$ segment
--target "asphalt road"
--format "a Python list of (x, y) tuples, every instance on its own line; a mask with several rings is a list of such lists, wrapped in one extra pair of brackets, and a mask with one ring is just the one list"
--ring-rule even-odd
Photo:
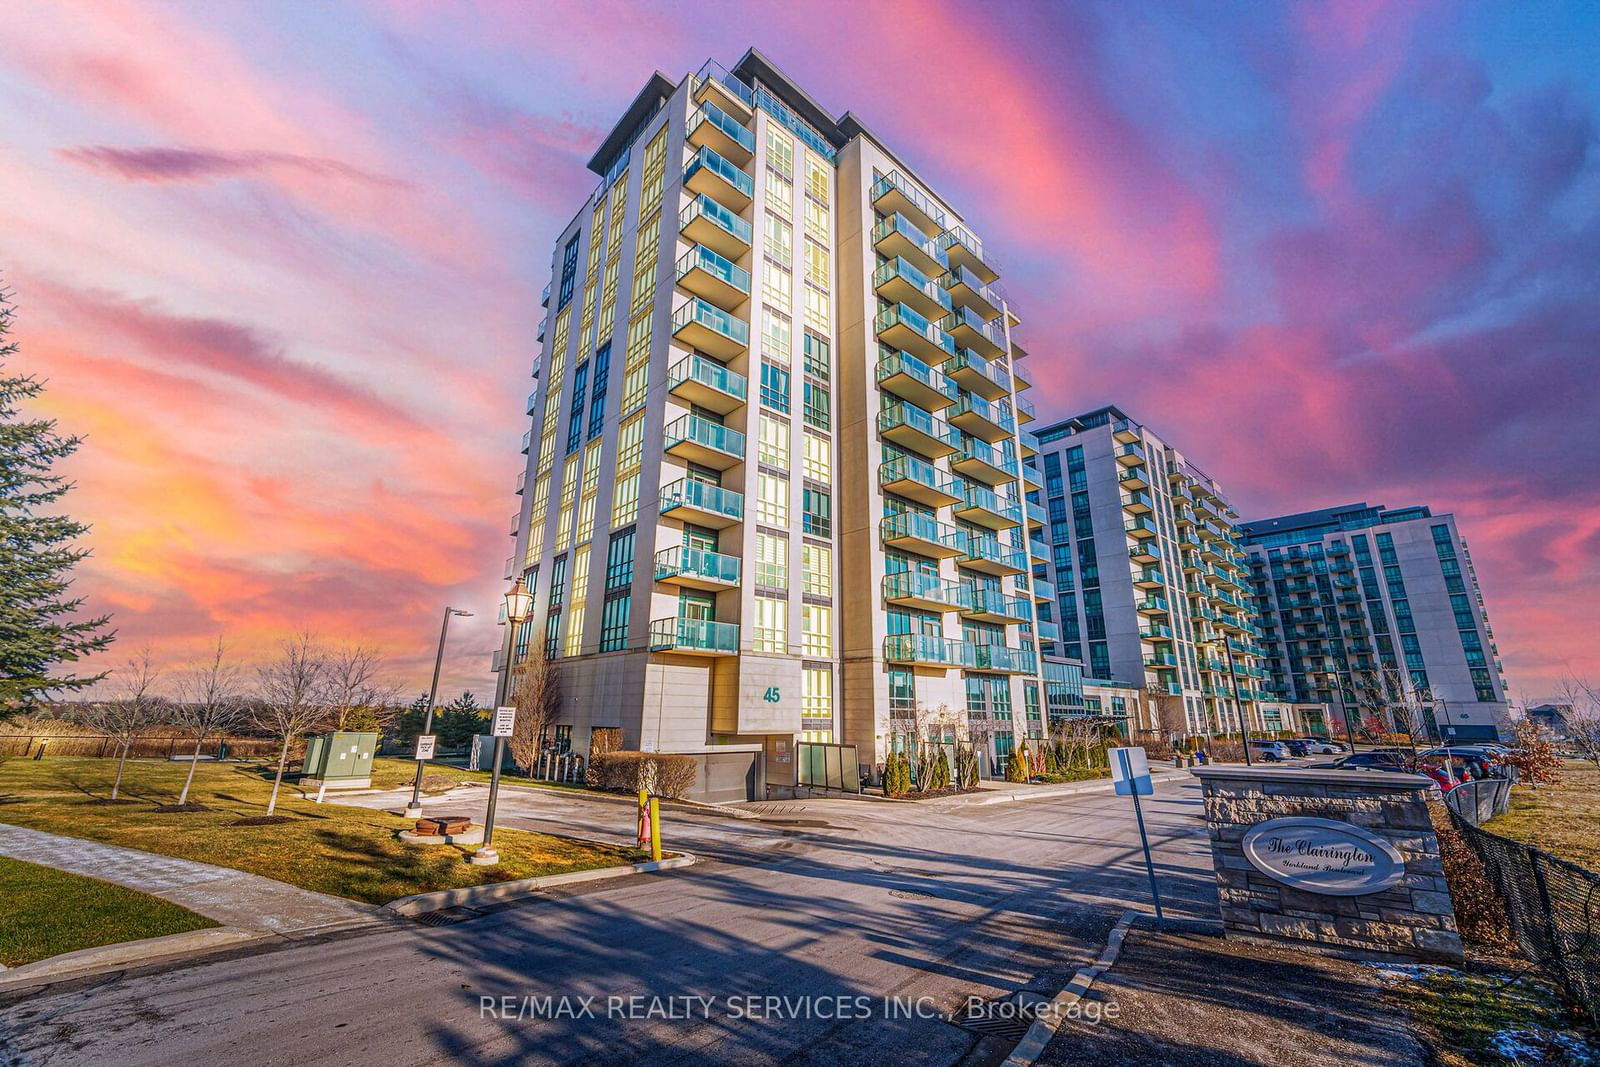
[[(0, 1065), (250, 1064), (621, 1063), (979, 1064), (996, 1062), (1011, 1043), (947, 1020), (967, 1002), (1027, 990), (1050, 996), (1095, 955), (1124, 907), (1148, 908), (1148, 890), (1129, 801), (1098, 793), (959, 810), (835, 800), (783, 813), (827, 826), (785, 826), (669, 811), (663, 835), (668, 846), (694, 851), (702, 861), (688, 869), (599, 883), (494, 910), (461, 924), (433, 928), (410, 922), (237, 956), (61, 985), (0, 1007)], [(1215, 891), (1196, 786), (1169, 784), (1144, 802), (1166, 905), (1178, 915), (1214, 917)], [(502, 824), (621, 840), (633, 836), (631, 807), (506, 788), (500, 806)]]

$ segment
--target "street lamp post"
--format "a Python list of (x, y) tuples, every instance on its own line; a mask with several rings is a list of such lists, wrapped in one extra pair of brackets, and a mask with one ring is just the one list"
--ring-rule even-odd
[[(449, 624), (452, 616), (469, 617), (474, 613), (445, 606), (444, 613), (424, 722), (421, 733), (425, 735), (432, 732), (433, 716)], [(420, 794), (427, 760), (418, 759), (412, 798), (405, 810), (405, 818), (421, 818)]]
[(1239, 696), (1237, 678), (1233, 653), (1229, 639), (1224, 636), (1223, 643), (1228, 663), (1231, 695), (1234, 701), (1241, 729), (1241, 742), (1244, 750), (1247, 766), (1254, 765), (1249, 748), (1248, 728), (1243, 703)]
[[(505, 736), (500, 723), (500, 707), (494, 713), (496, 721), (493, 730), (495, 737), (492, 758), (490, 787), (485, 816), (482, 846), (469, 858), (473, 865), (494, 865), (498, 863), (498, 853), (493, 847), (494, 823), (505, 741)], [(524, 621), (531, 612), (533, 598), (519, 575), (513, 586), (505, 595), (505, 606), (508, 624), (513, 629)], [(514, 729), (514, 717), (507, 729)], [(507, 675), (511, 671), (508, 664)]]

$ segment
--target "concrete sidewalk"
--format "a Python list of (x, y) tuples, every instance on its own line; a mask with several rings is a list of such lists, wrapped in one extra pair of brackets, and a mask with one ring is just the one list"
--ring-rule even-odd
[(106, 881), (139, 890), (180, 905), (229, 927), (263, 934), (294, 935), (381, 920), (379, 910), (368, 905), (295, 887), (272, 879), (227, 868), (0, 823), (0, 855)]

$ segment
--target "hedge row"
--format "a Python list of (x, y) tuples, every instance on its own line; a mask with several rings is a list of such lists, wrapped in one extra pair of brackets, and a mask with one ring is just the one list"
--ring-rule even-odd
[(686, 798), (697, 781), (697, 760), (692, 755), (651, 753), (619, 750), (594, 755), (589, 768), (589, 781), (600, 789), (631, 793), (643, 790), (654, 795), (677, 799)]

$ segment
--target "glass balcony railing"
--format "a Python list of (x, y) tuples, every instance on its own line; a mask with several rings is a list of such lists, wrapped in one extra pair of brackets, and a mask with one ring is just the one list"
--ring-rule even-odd
[(668, 451), (681, 444), (689, 443), (742, 459), (745, 452), (745, 437), (743, 433), (697, 415), (683, 415), (666, 426), (664, 436)]
[(896, 257), (876, 268), (873, 278), (874, 289), (879, 290), (898, 282), (910, 287), (916, 295), (947, 312), (951, 310), (950, 297), (940, 286), (904, 257)]
[(1013, 525), (1021, 525), (1023, 518), (1021, 506), (1016, 499), (998, 494), (989, 488), (967, 484), (962, 486), (963, 503), (962, 507), (966, 510), (981, 510), (1001, 517)]
[(884, 461), (880, 467), (879, 485), (892, 486), (908, 483), (953, 501), (961, 499), (962, 487), (954, 478), (937, 469), (932, 463), (911, 455), (900, 455)]
[(884, 658), (890, 662), (913, 663), (954, 667), (963, 665), (959, 646), (964, 642), (954, 641), (938, 636), (923, 634), (899, 634), (886, 636), (884, 646)]
[(1032, 401), (1019, 396), (1014, 399), (1014, 403), (1020, 419), (1021, 417), (1025, 421), (1032, 421), (1036, 419), (1037, 415), (1035, 406)]
[(728, 286), (746, 295), (750, 292), (751, 276), (748, 271), (703, 245), (696, 245), (677, 261), (675, 279), (680, 281), (693, 270), (703, 271)]
[(930, 356), (937, 352), (940, 359), (956, 355), (956, 346), (941, 327), (903, 303), (897, 303), (880, 312), (876, 317), (875, 327), (878, 334), (890, 337), (895, 347), (903, 349), (915, 347), (919, 356)]
[(1007, 478), (1014, 479), (1019, 475), (1018, 462), (1016, 458), (978, 439), (970, 438), (959, 444), (960, 458), (957, 462), (969, 461), (982, 464), (999, 471)]
[(680, 229), (687, 229), (696, 219), (705, 219), (746, 247), (752, 242), (752, 224), (708, 196), (702, 194), (695, 197), (680, 213)]
[(755, 150), (755, 137), (752, 131), (714, 104), (708, 101), (703, 103), (689, 119), (686, 128), (686, 139), (692, 139), (698, 127), (703, 123), (709, 124), (748, 153), (753, 155)]
[(651, 623), (650, 639), (652, 651), (683, 651), (730, 655), (738, 652), (739, 624), (679, 617), (656, 620)]
[[(674, 335), (697, 328), (705, 330), (740, 347), (748, 346), (749, 332), (748, 323), (698, 297), (693, 297), (674, 314), (672, 325)], [(697, 347), (708, 347), (698, 343)]]
[(1036, 655), (1032, 650), (1010, 647), (999, 643), (990, 644), (962, 642), (965, 647), (961, 652), (963, 659), (961, 666), (971, 669), (1016, 673), (1031, 673), (1036, 670)]
[(937, 227), (942, 230), (945, 226), (946, 215), (933, 202), (897, 171), (892, 171), (888, 174), (880, 177), (873, 184), (870, 197), (874, 204), (890, 195), (901, 197)]
[(995, 426), (1009, 436), (1016, 433), (1016, 424), (1011, 412), (1003, 408), (998, 404), (992, 404), (978, 395), (970, 393), (962, 393), (958, 398), (956, 409), (952, 416), (971, 414)]
[(686, 478), (677, 480), (662, 488), (660, 495), (660, 510), (663, 515), (680, 508), (725, 518), (737, 522), (743, 519), (743, 494), (695, 479)]
[(1034, 578), (1032, 584), (1032, 591), (1036, 599), (1046, 601), (1052, 601), (1056, 599), (1056, 588), (1053, 582), (1040, 578)]
[(521, 440), (521, 453), (525, 455), (529, 453), (532, 441), (532, 429), (523, 433)]
[(755, 107), (755, 97), (751, 87), (713, 60), (708, 60), (696, 74), (694, 82), (697, 87), (703, 82), (715, 82), (751, 108)]
[(972, 600), (972, 588), (964, 583), (947, 580), (918, 571), (907, 571), (888, 575), (883, 578), (883, 594), (886, 600), (918, 600), (958, 608), (970, 607)]
[(660, 582), (680, 577), (690, 577), (717, 584), (736, 585), (739, 581), (741, 566), (741, 558), (689, 546), (674, 546), (658, 552), (655, 557), (655, 579)]
[(1002, 544), (997, 537), (968, 533), (966, 549), (964, 556), (967, 562), (987, 563), (1000, 566), (1019, 573), (1024, 573), (1029, 569), (1027, 557), (1024, 551)]
[(944, 252), (917, 227), (910, 220), (899, 214), (893, 214), (878, 221), (874, 227), (872, 237), (874, 247), (887, 242), (886, 249), (899, 248), (913, 252), (923, 258), (934, 273), (942, 274), (948, 270), (948, 260)]
[(1041, 524), (1047, 523), (1047, 512), (1045, 506), (1026, 500), (1025, 505), (1026, 514), (1030, 522)]
[(940, 247), (947, 250), (957, 247), (961, 248), (973, 259), (984, 264), (993, 273), (998, 275), (1001, 271), (1000, 264), (991, 256), (986, 254), (982, 241), (958, 224), (947, 229), (938, 239)]
[(999, 311), (1002, 302), (998, 292), (990, 287), (972, 271), (964, 266), (953, 265), (940, 279), (941, 286), (948, 290), (955, 289), (965, 290), (964, 298), (968, 301), (980, 301), (995, 312)]
[(902, 375), (949, 402), (955, 402), (959, 389), (941, 371), (912, 355), (880, 344), (876, 376), (879, 383), (885, 383)]
[(1150, 596), (1142, 599), (1136, 603), (1136, 610), (1148, 613), (1167, 613), (1169, 609), (1168, 602), (1164, 597)]
[(754, 184), (752, 176), (708, 147), (702, 147), (696, 153), (685, 168), (683, 179), (685, 185), (690, 184), (697, 174), (703, 172), (714, 175), (732, 187), (748, 201), (754, 197)]
[(668, 370), (668, 391), (675, 391), (690, 382), (743, 402), (747, 394), (747, 381), (744, 376), (700, 355), (692, 354), (680, 360)]
[(940, 522), (919, 512), (904, 512), (899, 514), (886, 516), (881, 523), (882, 534), (886, 542), (901, 541), (916, 541), (928, 545), (936, 545), (955, 555), (967, 550), (968, 538), (964, 530)]
[(878, 423), (879, 431), (886, 434), (903, 427), (911, 430), (943, 446), (937, 449), (942, 455), (960, 448), (960, 435), (958, 431), (930, 413), (905, 401), (894, 400), (885, 403), (879, 414)]
[(1009, 392), (1011, 384), (1009, 373), (1002, 367), (969, 348), (961, 348), (955, 351), (945, 372), (954, 378), (967, 373), (981, 379), (968, 387), (978, 391), (997, 395)]
[(1031, 600), (1027, 598), (1011, 596), (992, 590), (969, 585), (969, 595), (971, 606), (974, 611), (1019, 620), (1028, 620), (1032, 619)]
[(989, 348), (992, 354), (1004, 353), (1005, 345), (1004, 331), (996, 325), (986, 321), (969, 307), (952, 310), (942, 323), (945, 331), (961, 337), (962, 343), (983, 345)]

